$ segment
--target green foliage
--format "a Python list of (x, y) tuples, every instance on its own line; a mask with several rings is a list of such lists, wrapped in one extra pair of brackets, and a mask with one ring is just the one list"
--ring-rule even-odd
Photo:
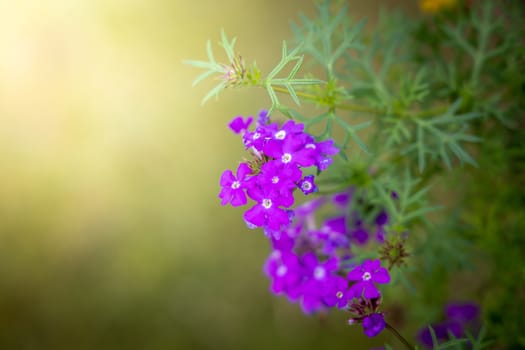
[(336, 77), (340, 78), (339, 72), (336, 68), (338, 63), (347, 55), (350, 50), (362, 48), (363, 44), (356, 40), (365, 25), (365, 21), (363, 20), (353, 26), (347, 14), (348, 8), (346, 5), (341, 6), (335, 13), (331, 10), (329, 1), (324, 1), (317, 4), (319, 15), (316, 19), (310, 19), (304, 15), (300, 15), (301, 25), (292, 22), (292, 29), (296, 41), (302, 45), (304, 53), (312, 57), (314, 61), (324, 69), (327, 79), (330, 80)]
[[(301, 47), (297, 47), (289, 52), (287, 46), (286, 41), (283, 40), (281, 61), (267, 74), (266, 78), (262, 79), (261, 73), (254, 62), (251, 67), (245, 67), (242, 56), (235, 56), (234, 49), (236, 38), (229, 40), (222, 30), (220, 44), (223, 48), (230, 64), (218, 63), (215, 59), (210, 41), (207, 42), (207, 49), (208, 61), (187, 60), (186, 63), (197, 68), (205, 69), (205, 71), (194, 80), (193, 85), (196, 85), (205, 79), (214, 75), (218, 76), (220, 82), (211, 90), (207, 94), (202, 101), (204, 104), (210, 97), (217, 97), (221, 91), (228, 87), (256, 86), (263, 87), (267, 90), (269, 96), (272, 104), (269, 113), (281, 106), (276, 92), (284, 92), (288, 93), (296, 104), (300, 106), (300, 101), (296, 91), (297, 86), (322, 84), (323, 80), (306, 78), (295, 78), (301, 67), (303, 60), (303, 56), (297, 54)], [(284, 70), (290, 67), (292, 68), (286, 77), (276, 77)]]
[[(461, 101), (458, 100), (448, 108), (444, 114), (427, 118), (413, 118), (412, 122), (415, 124), (415, 142), (403, 147), (401, 153), (409, 155), (415, 153), (417, 157), (418, 168), (420, 172), (424, 172), (427, 162), (427, 158), (431, 160), (440, 159), (450, 170), (452, 167), (451, 156), (456, 156), (461, 164), (466, 163), (477, 167), (476, 162), (467, 152), (462, 146), (461, 142), (480, 142), (480, 138), (467, 133), (469, 121), (480, 116), (480, 114), (475, 112), (460, 114), (456, 114), (461, 105)], [(408, 142), (412, 141), (411, 137), (414, 133), (410, 133)], [(397, 123), (403, 123), (403, 121), (396, 120)], [(393, 141), (394, 146), (397, 146)]]
[[(210, 40), (209, 39), (206, 46), (207, 50), (208, 61), (188, 60), (184, 62), (198, 68), (206, 70), (194, 80), (192, 85), (194, 86), (206, 79), (214, 75), (219, 75), (219, 77), (223, 78), (215, 87), (206, 94), (202, 101), (204, 103), (213, 96), (218, 97), (219, 93), (228, 85), (228, 78), (227, 78), (234, 66), (231, 67), (217, 62), (214, 55)], [(221, 44), (229, 60), (233, 66), (235, 58), (234, 47), (236, 39), (235, 37), (230, 41), (228, 40), (224, 31), (221, 31)]]
[(407, 230), (412, 227), (412, 221), (420, 220), (426, 223), (425, 214), (442, 208), (439, 206), (427, 206), (427, 195), (431, 186), (420, 187), (421, 179), (415, 178), (411, 175), (409, 171), (405, 170), (404, 176), (394, 179), (387, 179), (387, 181), (374, 181), (375, 196), (372, 195), (377, 205), (386, 208), (392, 223), (393, 231), (399, 233)]
[[(297, 54), (301, 48), (299, 46), (290, 52), (288, 52), (286, 42), (283, 40), (282, 49), (282, 55), (280, 61), (267, 76), (263, 81), (264, 86), (269, 94), (272, 104), (269, 112), (272, 112), (274, 108), (279, 108), (281, 105), (276, 93), (276, 87), (284, 86), (291, 97), (296, 104), (300, 106), (300, 101), (296, 91), (296, 86), (320, 84), (323, 82), (317, 79), (297, 78), (295, 77), (301, 66), (303, 61), (303, 56), (298, 56)], [(275, 78), (285, 68), (290, 65), (294, 65), (293, 66), (286, 78)]]
[(449, 341), (439, 343), (434, 330), (431, 325), (428, 328), (430, 332), (432, 338), (433, 346), (433, 350), (441, 350), (448, 349), (465, 350), (463, 349), (479, 350), (488, 349), (488, 347), (492, 342), (485, 339), (486, 337), (486, 328), (484, 327), (481, 328), (477, 336), (475, 336), (471, 333), (467, 332), (465, 337), (459, 338), (455, 337), (450, 331), (449, 334)]

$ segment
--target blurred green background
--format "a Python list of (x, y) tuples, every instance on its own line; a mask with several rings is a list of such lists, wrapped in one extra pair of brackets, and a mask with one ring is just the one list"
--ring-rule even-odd
[[(326, 320), (304, 316), (298, 307), (268, 293), (268, 280), (262, 275), (262, 265), (268, 253), (268, 245), (261, 231), (249, 231), (241, 221), (242, 209), (222, 208), (217, 197), (219, 176), (224, 169), (234, 167), (243, 154), (240, 140), (228, 131), (225, 124), (236, 115), (254, 114), (269, 104), (263, 91), (249, 90), (230, 91), (201, 107), (200, 102), (210, 85), (190, 86), (199, 71), (182, 63), (183, 59), (205, 59), (205, 40), (219, 41), (220, 29), (238, 37), (238, 50), (249, 63), (255, 59), (264, 72), (279, 60), (281, 40), (292, 38), (288, 23), (300, 13), (314, 14), (314, 4), (304, 0), (215, 1), (123, 0), (63, 0), (29, 1), (0, 1), (0, 237), (0, 349), (343, 349), (379, 346), (385, 338), (366, 340), (359, 329), (346, 326), (344, 313), (334, 313)], [(368, 1), (353, 1), (349, 11), (358, 18), (376, 14), (380, 5), (414, 8), (414, 1)]]

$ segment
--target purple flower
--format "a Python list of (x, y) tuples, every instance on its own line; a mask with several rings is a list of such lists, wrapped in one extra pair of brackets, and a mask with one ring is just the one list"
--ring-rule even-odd
[[(476, 322), (479, 315), (479, 307), (477, 304), (470, 302), (450, 302), (445, 308), (445, 313), (447, 317), (447, 320), (440, 323), (437, 323), (430, 325), (434, 331), (438, 342), (439, 343), (446, 341), (450, 338), (449, 334), (452, 333), (453, 336), (457, 338), (463, 336), (466, 327), (475, 330), (477, 325)], [(428, 327), (419, 331), (418, 337), (419, 341), (429, 349), (433, 348), (433, 343), (431, 333)]]
[(358, 225), (350, 234), (351, 238), (359, 245), (363, 245), (367, 243), (369, 236), (368, 232), (362, 225)]
[(336, 306), (341, 309), (345, 308), (348, 304), (349, 300), (353, 299), (353, 295), (349, 292), (348, 284), (347, 280), (339, 276), (334, 276), (331, 280), (327, 290), (327, 292), (323, 299), (325, 303), (328, 307)]
[(382, 284), (390, 282), (390, 277), (388, 271), (384, 268), (380, 266), (380, 259), (376, 260), (367, 260), (361, 265), (356, 267), (351, 271), (349, 273), (347, 277), (349, 281), (357, 281), (351, 288), (351, 291), (355, 297), (359, 297), (363, 296), (368, 299), (380, 297), (380, 293), (374, 283)]
[(286, 229), (279, 231), (275, 234), (275, 233), (270, 237), (274, 250), (285, 251), (291, 251), (295, 245), (295, 241), (296, 237), (300, 234), (301, 227), (295, 227), (291, 226)]
[(311, 280), (316, 284), (323, 284), (324, 288), (324, 282), (337, 271), (338, 267), (338, 260), (335, 258), (330, 258), (324, 262), (320, 262), (317, 257), (314, 253), (307, 253), (302, 257), (303, 264), (307, 270)]
[(281, 204), (278, 197), (268, 191), (268, 189), (264, 189), (254, 186), (248, 190), (248, 195), (258, 203), (244, 213), (244, 219), (250, 224), (256, 227), (266, 226), (272, 230), (279, 230), (283, 226), (289, 224), (290, 219), (287, 211), (279, 207)]
[[(462, 326), (458, 322), (450, 321), (440, 323), (431, 325), (431, 326), (435, 333), (438, 343), (445, 341), (449, 339), (449, 333), (453, 333), (454, 337), (458, 338), (462, 336), (464, 331)], [(432, 349), (434, 344), (432, 338), (429, 328), (423, 328), (419, 333), (417, 337), (421, 343), (430, 349)]]
[(383, 315), (380, 313), (374, 313), (365, 317), (362, 322), (363, 332), (369, 337), (375, 337), (385, 328), (386, 324)]
[(308, 167), (314, 165), (314, 163), (311, 157), (311, 150), (304, 147), (305, 143), (305, 137), (289, 137), (282, 139), (275, 139), (268, 141), (264, 148), (264, 153), (269, 156), (284, 164), (294, 165), (295, 164), (304, 167)]
[(343, 235), (346, 234), (347, 230), (346, 217), (345, 215), (340, 215), (342, 216), (339, 216), (328, 219), (324, 222), (323, 229), (325, 229), (330, 232), (336, 232)]
[(228, 124), (229, 127), (235, 134), (246, 133), (246, 132), (254, 119), (250, 116), (245, 118), (247, 119), (245, 121), (242, 116), (239, 116), (235, 118)]
[(375, 224), (378, 226), (376, 232), (376, 238), (380, 243), (384, 243), (386, 232), (384, 228), (384, 226), (388, 223), (389, 219), (387, 212), (383, 210), (376, 216), (375, 220)]
[(341, 209), (345, 209), (349, 203), (351, 198), (351, 190), (343, 192), (333, 195), (332, 199), (335, 205), (341, 208)]
[(388, 215), (384, 210), (380, 212), (375, 219), (375, 221), (376, 225), (381, 226), (386, 225), (388, 222)]
[(383, 243), (384, 243), (385, 239), (386, 232), (385, 231), (383, 226), (379, 226), (377, 229), (376, 234), (376, 238), (378, 242)]
[(464, 324), (476, 320), (479, 314), (479, 308), (477, 304), (469, 302), (451, 302), (445, 307), (445, 312), (449, 320), (455, 321)]
[(290, 298), (292, 300), (296, 300), (300, 295), (300, 285), (302, 278), (302, 269), (297, 256), (290, 252), (285, 252), (274, 250), (268, 259), (264, 267), (264, 271), (268, 277), (272, 278), (271, 291), (275, 294), (286, 293)]
[(336, 258), (330, 258), (324, 262), (320, 262), (314, 253), (308, 253), (303, 256), (302, 260), (305, 271), (306, 279), (303, 285), (303, 297), (301, 305), (305, 313), (311, 313), (319, 310), (325, 306), (323, 299), (327, 294), (332, 283), (332, 281), (338, 268), (338, 262)]
[(287, 166), (275, 161), (271, 161), (263, 165), (261, 172), (257, 177), (259, 185), (271, 192), (277, 197), (279, 197), (281, 205), (288, 207), (294, 204), (294, 199), (292, 191), (296, 187), (295, 183), (301, 176), (301, 172), (297, 167)]
[(270, 117), (267, 110), (261, 110), (258, 115), (257, 124), (259, 126), (263, 126), (269, 124), (270, 121)]
[(251, 131), (246, 132), (243, 136), (243, 141), (246, 148), (248, 149), (252, 147), (258, 152), (262, 152), (264, 146), (272, 137), (272, 136), (279, 128), (277, 123), (274, 123), (262, 126), (258, 126), (253, 132)]
[(230, 201), (232, 206), (240, 206), (247, 203), (247, 199), (244, 190), (250, 187), (251, 181), (251, 168), (245, 163), (240, 163), (237, 171), (236, 178), (233, 174), (231, 170), (224, 171), (219, 182), (222, 187), (218, 197), (221, 198), (221, 204), (226, 206)]
[(315, 238), (317, 238), (323, 245), (323, 253), (330, 255), (335, 254), (336, 250), (340, 248), (346, 249), (350, 249), (350, 242), (348, 237), (346, 233), (346, 217), (343, 215), (337, 217), (331, 218), (326, 220), (320, 230), (313, 232)]
[(281, 129), (273, 134), (273, 139), (276, 140), (283, 140), (293, 138), (299, 135), (306, 135), (303, 133), (304, 129), (304, 124), (300, 123), (295, 123), (295, 121), (293, 120), (288, 120), (288, 121), (284, 123)]
[(298, 186), (302, 192), (306, 195), (311, 194), (309, 193), (317, 192), (318, 189), (314, 182), (314, 175), (306, 175), (300, 182), (299, 180)]
[(338, 148), (334, 146), (334, 141), (331, 139), (316, 143), (309, 143), (304, 147), (313, 151), (311, 154), (313, 156), (313, 160), (316, 165), (320, 171), (326, 170), (333, 161), (331, 157), (339, 152)]

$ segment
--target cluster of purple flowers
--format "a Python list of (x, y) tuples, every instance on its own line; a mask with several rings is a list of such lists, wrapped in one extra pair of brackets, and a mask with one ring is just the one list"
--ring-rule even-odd
[[(479, 307), (477, 304), (470, 302), (451, 302), (445, 306), (444, 311), (446, 318), (443, 322), (437, 323), (431, 325), (434, 332), (439, 343), (443, 342), (449, 339), (451, 334), (457, 338), (463, 337), (465, 333), (465, 330), (476, 331), (479, 326)], [(418, 339), (426, 348), (431, 349), (433, 348), (433, 343), (431, 333), (429, 328), (423, 328), (418, 335)]]
[(253, 121), (252, 117), (244, 118), (240, 116), (232, 120), (229, 125), (230, 129), (237, 134), (242, 135), (245, 148), (251, 152), (253, 159), (249, 161), (239, 163), (235, 176), (231, 170), (226, 170), (222, 175), (220, 181), (222, 188), (219, 195), (222, 205), (242, 206), (248, 203), (248, 197), (257, 203), (245, 212), (244, 218), (249, 227), (263, 227), (266, 233), (270, 234), (288, 226), (294, 213), (289, 209), (294, 203), (294, 193), (297, 188), (307, 195), (318, 190), (314, 182), (314, 175), (303, 175), (303, 169), (315, 166), (318, 171), (324, 171), (332, 162), (332, 156), (338, 153), (338, 149), (334, 145), (333, 140), (328, 140), (316, 142), (314, 138), (304, 131), (304, 124), (289, 120), (281, 126), (276, 123), (271, 123), (267, 111), (261, 111), (254, 130), (249, 130)]
[[(359, 265), (351, 263), (351, 253), (350, 249), (353, 244), (362, 245), (368, 241), (369, 233), (361, 221), (352, 221), (354, 225), (349, 225), (349, 216), (348, 212), (351, 192), (344, 192), (331, 197), (320, 197), (295, 208), (295, 216), (292, 224), (270, 237), (273, 249), (265, 265), (264, 271), (271, 280), (271, 291), (275, 294), (284, 294), (293, 302), (299, 302), (304, 312), (308, 314), (326, 310), (333, 307), (350, 310), (356, 316), (351, 319), (352, 324), (361, 323), (366, 334), (371, 337), (377, 335), (385, 326), (382, 313), (377, 312), (381, 294), (376, 284), (386, 284), (391, 280), (387, 269), (381, 267), (380, 260), (367, 260)], [(319, 228), (316, 224), (316, 213), (329, 199), (340, 212), (336, 216), (326, 219)], [(386, 223), (385, 213), (378, 214), (380, 226)], [(360, 302), (371, 307), (356, 307)]]
[[(351, 245), (365, 245), (369, 241), (370, 231), (356, 214), (348, 214), (352, 193), (348, 191), (329, 197), (321, 197), (291, 209), (295, 201), (294, 194), (298, 188), (306, 195), (317, 191), (313, 175), (303, 175), (303, 169), (315, 167), (318, 172), (325, 170), (332, 162), (332, 156), (339, 153), (332, 139), (318, 142), (304, 131), (304, 125), (290, 120), (281, 125), (270, 122), (268, 113), (261, 111), (254, 130), (249, 130), (254, 118), (237, 117), (228, 125), (234, 133), (242, 135), (245, 148), (251, 152), (253, 159), (239, 164), (235, 175), (230, 169), (222, 174), (220, 182), (222, 188), (219, 195), (222, 205), (241, 206), (247, 204), (249, 197), (257, 203), (244, 213), (244, 219), (250, 228), (261, 227), (270, 241), (273, 249), (264, 266), (265, 273), (271, 280), (271, 291), (275, 294), (284, 294), (293, 302), (299, 302), (304, 312), (308, 314), (326, 310), (333, 307), (345, 308), (354, 314), (351, 323), (361, 323), (366, 335), (371, 337), (380, 333), (385, 326), (383, 315), (378, 310), (381, 294), (376, 285), (390, 282), (389, 272), (380, 264), (380, 260), (367, 260), (359, 265), (351, 263)], [(315, 219), (317, 210), (330, 200), (339, 213), (326, 220), (318, 227)], [(380, 212), (375, 219), (375, 236), (381, 243), (384, 238), (384, 227), (389, 219), (385, 212)]]

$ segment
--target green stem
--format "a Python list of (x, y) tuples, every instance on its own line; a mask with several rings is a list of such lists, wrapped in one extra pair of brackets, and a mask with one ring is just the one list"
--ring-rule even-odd
[[(358, 112), (362, 112), (366, 113), (377, 114), (381, 113), (381, 111), (377, 109), (367, 107), (353, 104), (336, 104), (335, 107), (339, 109), (348, 110)], [(322, 103), (316, 95), (305, 93), (306, 92), (297, 91), (296, 94), (301, 97), (305, 98), (305, 99)], [(282, 87), (274, 86), (273, 89), (278, 92), (283, 93), (289, 94), (288, 90)]]
[[(339, 109), (351, 111), (356, 112), (366, 113), (379, 115), (385, 113), (385, 111), (380, 109), (372, 108), (355, 104), (336, 104), (332, 107)], [(417, 118), (428, 117), (432, 116), (439, 115), (447, 111), (447, 107), (440, 107), (420, 112), (410, 112), (405, 114), (405, 116), (413, 118)], [(296, 95), (304, 98), (308, 100), (317, 102), (322, 104), (323, 102), (319, 100), (318, 96), (300, 91), (296, 91)], [(273, 86), (273, 90), (277, 92), (282, 93), (289, 94), (288, 89), (277, 86)]]
[(415, 347), (410, 344), (394, 327), (387, 322), (385, 320), (386, 328), (404, 344), (407, 349), (411, 350), (415, 350)]

